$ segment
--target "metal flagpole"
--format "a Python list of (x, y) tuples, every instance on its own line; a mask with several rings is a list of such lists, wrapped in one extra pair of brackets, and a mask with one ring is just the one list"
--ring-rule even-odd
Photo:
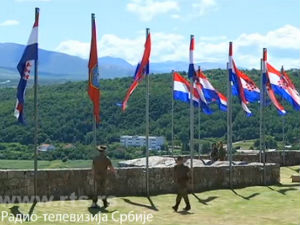
[(283, 167), (285, 164), (285, 119), (283, 115), (282, 120), (282, 130), (283, 138), (282, 136), (283, 142)]
[[(190, 79), (190, 156), (191, 176), (192, 192), (194, 189), (194, 170), (193, 166), (194, 148), (194, 109), (193, 105), (194, 87), (194, 76), (191, 76)], [(194, 35), (191, 35), (191, 41), (194, 37)]]
[[(228, 101), (227, 120), (227, 150), (229, 165), (229, 183), (231, 189), (232, 187), (232, 98), (231, 81), (230, 74), (231, 64), (230, 66), (228, 62), (227, 65), (228, 72), (227, 87), (227, 93)], [(232, 52), (232, 42), (229, 42), (229, 62), (231, 62)]]
[(265, 90), (264, 80), (263, 75), (266, 71), (265, 64), (266, 59), (267, 61), (267, 49), (265, 48), (263, 48), (263, 58), (261, 61), (261, 85), (260, 90), (261, 88), (260, 95), (260, 159), (262, 160), (263, 164), (263, 177), (264, 185), (266, 185), (266, 170), (265, 165), (266, 161), (266, 157), (265, 134), (265, 125), (264, 116), (266, 95)]
[[(146, 79), (146, 192), (148, 197), (150, 196), (149, 183), (149, 74), (147, 74)], [(151, 29), (148, 28), (146, 28), (146, 41)]]
[[(96, 126), (97, 120), (96, 122), (96, 117), (93, 112), (93, 142), (94, 148), (95, 150), (97, 146), (96, 131)], [(93, 23), (95, 19), (95, 15), (93, 12), (91, 15), (92, 19), (91, 17), (92, 21), (92, 25), (93, 27)]]
[(263, 95), (265, 88), (263, 82), (263, 61), (261, 58), (261, 72), (260, 89), (260, 142), (259, 159), (260, 163), (262, 163), (262, 157), (263, 141), (263, 106), (264, 108), (263, 101)]
[[(96, 135), (97, 135), (96, 131), (97, 127), (97, 121), (96, 114), (95, 116), (93, 111), (93, 139), (92, 144), (94, 148), (95, 151), (97, 147), (97, 139)], [(95, 21), (95, 15), (93, 12), (91, 15), (91, 19), (92, 35), (92, 39), (93, 37), (93, 32), (94, 26), (93, 28)], [(96, 192), (96, 185), (95, 174), (93, 170), (93, 187), (94, 195), (98, 194)]]
[[(37, 158), (38, 152), (37, 154), (38, 140), (38, 101), (37, 97), (38, 75), (38, 60), (35, 60), (34, 64), (35, 64), (34, 84), (34, 121), (35, 125), (34, 134), (34, 189), (35, 203), (37, 200), (37, 177), (38, 163)], [(35, 8), (35, 20), (36, 22), (39, 18), (39, 8)]]
[(94, 149), (98, 148), (97, 147), (96, 131), (96, 117), (93, 113), (93, 141)]
[[(199, 158), (200, 160), (201, 150), (201, 145), (200, 141), (201, 135), (200, 130), (201, 132), (201, 106), (199, 103), (198, 114), (198, 152)], [(201, 67), (199, 65), (198, 69), (200, 73), (201, 71)]]
[[(282, 116), (282, 133), (283, 137), (282, 135), (283, 149), (282, 149), (283, 151), (283, 167), (285, 164), (285, 118), (286, 117)], [(281, 75), (283, 76), (284, 69), (282, 65), (281, 70)]]
[(172, 70), (172, 93), (171, 91), (172, 95), (171, 94), (172, 98), (172, 102), (171, 105), (172, 103), (171, 114), (171, 130), (172, 134), (171, 132), (172, 146), (172, 151), (171, 153), (173, 158), (174, 154), (174, 98), (173, 94), (174, 90), (174, 70)]

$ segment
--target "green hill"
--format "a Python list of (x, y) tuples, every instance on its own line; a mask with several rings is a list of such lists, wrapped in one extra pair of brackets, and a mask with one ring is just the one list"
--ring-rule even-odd
[[(39, 142), (70, 143), (85, 145), (89, 145), (92, 141), (92, 105), (87, 93), (87, 82), (69, 82), (65, 83), (39, 87)], [(107, 144), (118, 142), (120, 135), (144, 135), (145, 127), (145, 85), (143, 81), (129, 100), (127, 112), (122, 112), (117, 103), (122, 101), (127, 90), (133, 78), (117, 78), (101, 80), (101, 123), (97, 130), (97, 137), (98, 143)], [(13, 115), (13, 111), (15, 104), (15, 88), (1, 88), (0, 93), (0, 142), (6, 143), (15, 142), (27, 146), (33, 143), (33, 88), (28, 88), (26, 95), (26, 102), (25, 111), (27, 126), (18, 125)], [(151, 75), (150, 80), (150, 135), (162, 135), (171, 140), (171, 112), (172, 80), (170, 74), (162, 74), (158, 75)], [(233, 142), (238, 141), (259, 138), (259, 104), (251, 104), (250, 108), (254, 114), (252, 118), (247, 118), (241, 108), (237, 98), (234, 96), (233, 117)], [(218, 110), (216, 105), (212, 105), (215, 113), (210, 115), (201, 114), (201, 135), (202, 139), (216, 138), (225, 140), (227, 127), (226, 122), (226, 113)], [(186, 147), (189, 139), (189, 104), (175, 101), (175, 139)], [(282, 119), (271, 104), (266, 110), (266, 132), (274, 142), (282, 141)], [(285, 121), (286, 139), (289, 144), (295, 144), (299, 138), (299, 113), (292, 109), (287, 103), (282, 101), (288, 112)], [(227, 70), (210, 70), (205, 72), (217, 89), (226, 95), (226, 84)], [(252, 70), (246, 72), (259, 84), (259, 71)], [(288, 71), (299, 88), (299, 71)], [(196, 128), (195, 137), (199, 136)], [(1, 145), (0, 147), (0, 159), (1, 157)]]

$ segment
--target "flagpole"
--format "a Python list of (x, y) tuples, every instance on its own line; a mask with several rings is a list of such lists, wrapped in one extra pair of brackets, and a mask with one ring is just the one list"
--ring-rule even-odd
[[(229, 166), (229, 183), (231, 189), (232, 187), (232, 98), (231, 81), (229, 68), (230, 70), (229, 63), (227, 63), (228, 74), (227, 85), (228, 106), (227, 115), (227, 147)], [(232, 55), (232, 42), (229, 42), (229, 57), (233, 56)]]
[(260, 163), (262, 163), (262, 157), (263, 141), (263, 95), (264, 91), (263, 76), (263, 61), (261, 58), (261, 72), (260, 89), (260, 142), (259, 159)]
[[(38, 153), (37, 151), (38, 145), (38, 102), (37, 96), (38, 74), (38, 59), (33, 63), (35, 64), (34, 83), (34, 121), (35, 125), (34, 134), (34, 192), (35, 200), (33, 201), (37, 202), (37, 179), (38, 161), (37, 157)], [(35, 21), (37, 21), (39, 17), (39, 8), (35, 8)]]
[[(200, 133), (201, 129), (201, 106), (199, 103), (198, 114), (198, 152), (199, 158), (200, 160), (201, 150), (201, 145), (200, 141), (201, 135)], [(201, 72), (201, 68), (199, 65), (198, 68), (199, 72)]]
[[(150, 196), (149, 183), (149, 74), (147, 74), (146, 79), (146, 192), (148, 197)], [(148, 28), (146, 28), (146, 41), (151, 29)]]
[(97, 147), (96, 130), (96, 117), (93, 113), (93, 144), (95, 151)]
[[(95, 150), (97, 147), (97, 141), (96, 137), (97, 133), (96, 132), (97, 127), (96, 123), (97, 125), (97, 121), (96, 114), (95, 116), (93, 111), (93, 145)], [(91, 15), (92, 28), (93, 26), (93, 24), (95, 20), (95, 15), (93, 12)]]
[(260, 90), (261, 88), (260, 97), (260, 160), (262, 160), (263, 164), (263, 177), (264, 185), (266, 185), (266, 170), (265, 165), (266, 161), (266, 157), (265, 152), (266, 154), (265, 137), (265, 123), (264, 119), (265, 103), (265, 88), (263, 75), (266, 70), (265, 66), (265, 62), (267, 59), (267, 49), (265, 48), (263, 48), (263, 58), (261, 61), (261, 85)]
[(174, 70), (172, 70), (172, 89), (171, 94), (172, 98), (171, 105), (172, 103), (171, 114), (171, 136), (172, 146), (172, 150), (171, 154), (173, 158), (174, 156), (174, 98), (173, 94), (174, 90)]
[[(283, 137), (282, 135), (283, 149), (282, 149), (283, 151), (283, 167), (285, 164), (285, 118), (286, 117), (282, 116), (282, 133)], [(281, 76), (283, 76), (284, 69), (282, 65), (281, 70)]]
[[(194, 170), (193, 166), (194, 148), (194, 109), (193, 104), (194, 88), (193, 83), (194, 85), (194, 76), (191, 76), (190, 79), (190, 159), (191, 173), (191, 177), (192, 193), (194, 190)], [(194, 37), (194, 35), (191, 35), (191, 41)]]
[(283, 140), (283, 166), (285, 166), (285, 119), (283, 115), (282, 120), (282, 128), (283, 138), (282, 136)]

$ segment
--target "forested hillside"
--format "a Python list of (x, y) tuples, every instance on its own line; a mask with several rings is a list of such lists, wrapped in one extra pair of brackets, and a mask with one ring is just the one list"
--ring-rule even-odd
[[(85, 146), (92, 142), (92, 105), (87, 93), (87, 82), (69, 82), (64, 84), (44, 86), (39, 86), (39, 127), (40, 133), (39, 142), (66, 143), (80, 143)], [(119, 141), (120, 135), (144, 135), (145, 125), (145, 86), (143, 81), (129, 100), (127, 112), (123, 112), (117, 104), (122, 101), (127, 89), (132, 81), (132, 77), (101, 80), (101, 122), (97, 130), (97, 143), (108, 144)], [(26, 94), (26, 106), (25, 111), (27, 126), (18, 125), (13, 115), (15, 103), (15, 89), (3, 87), (0, 91), (0, 143), (16, 142), (26, 145), (33, 144), (33, 89), (29, 88)], [(171, 109), (172, 83), (171, 74), (162, 74), (158, 75), (151, 75), (150, 82), (150, 135), (162, 135), (171, 140)], [(259, 138), (259, 104), (251, 104), (250, 107), (255, 115), (248, 119), (239, 104), (238, 99), (234, 96), (233, 119), (233, 141)], [(214, 104), (214, 115), (201, 114), (201, 138), (225, 138), (226, 132), (226, 113), (218, 110)], [(189, 105), (181, 102), (175, 102), (175, 138), (185, 144), (189, 141)], [(286, 102), (281, 101), (288, 111), (285, 121), (286, 138), (288, 143), (293, 144), (299, 140), (299, 129), (300, 119), (299, 112), (294, 111)], [(282, 126), (283, 118), (279, 116), (273, 106), (269, 105), (266, 110), (266, 133), (278, 141), (282, 141)], [(205, 72), (215, 86), (226, 95), (226, 84), (227, 70), (210, 70)], [(259, 71), (252, 70), (246, 72), (259, 84)], [(299, 88), (299, 71), (288, 71)], [(196, 128), (194, 137), (198, 137), (198, 132)], [(197, 126), (197, 116), (195, 116), (195, 126)]]

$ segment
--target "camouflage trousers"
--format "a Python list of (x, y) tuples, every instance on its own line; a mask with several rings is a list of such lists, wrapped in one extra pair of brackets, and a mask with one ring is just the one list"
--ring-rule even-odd
[(94, 183), (94, 193), (92, 199), (94, 203), (97, 203), (99, 197), (101, 197), (102, 201), (106, 204), (107, 203), (106, 188), (106, 179), (104, 178), (95, 178)]

